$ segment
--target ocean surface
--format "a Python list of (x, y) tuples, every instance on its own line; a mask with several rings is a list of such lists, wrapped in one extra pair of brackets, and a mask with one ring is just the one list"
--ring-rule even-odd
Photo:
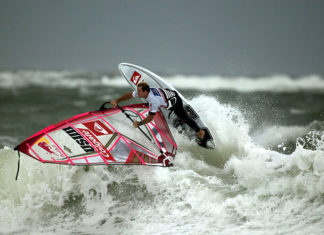
[[(103, 102), (116, 98), (131, 90), (123, 77), (83, 71), (0, 71), (0, 234), (223, 234), (309, 234), (324, 234), (324, 77), (314, 75), (294, 78), (286, 75), (259, 77), (189, 76), (180, 75), (163, 77), (186, 97), (197, 110), (214, 135), (217, 148), (213, 150), (205, 150), (177, 132), (173, 133), (179, 148), (172, 168), (136, 166), (110, 166), (78, 167), (43, 164), (31, 158), (22, 157), (19, 179), (15, 181), (18, 156), (13, 150), (15, 146), (38, 131), (63, 119), (98, 108)], [(140, 100), (131, 100), (134, 104)]]

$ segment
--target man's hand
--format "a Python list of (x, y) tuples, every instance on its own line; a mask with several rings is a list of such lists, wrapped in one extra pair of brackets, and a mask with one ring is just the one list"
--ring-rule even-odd
[(138, 128), (139, 124), (139, 122), (135, 121), (133, 123), (133, 127), (136, 128)]
[(131, 99), (132, 98), (133, 98), (132, 92), (129, 92), (119, 98), (114, 100), (110, 101), (110, 104), (114, 107), (116, 107), (119, 102)]
[(111, 103), (110, 104), (114, 107), (116, 107), (118, 103), (117, 100), (113, 100), (109, 102)]
[(133, 124), (134, 128), (137, 128), (141, 125), (146, 124), (152, 121), (154, 116), (150, 114), (146, 117), (146, 118), (139, 122), (138, 121), (134, 121)]

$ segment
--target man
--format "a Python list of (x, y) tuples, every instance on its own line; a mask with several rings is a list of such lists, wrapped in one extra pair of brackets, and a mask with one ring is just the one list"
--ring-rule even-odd
[(202, 141), (204, 140), (205, 130), (199, 128), (195, 121), (190, 118), (184, 109), (182, 100), (179, 96), (176, 91), (165, 89), (150, 88), (148, 84), (144, 82), (140, 82), (137, 87), (137, 91), (129, 92), (117, 99), (110, 102), (114, 108), (119, 102), (133, 98), (144, 98), (149, 104), (149, 113), (147, 117), (143, 120), (139, 122), (135, 121), (133, 122), (133, 126), (136, 128), (141, 125), (147, 124), (153, 120), (155, 114), (159, 109), (160, 107), (168, 109), (173, 111), (178, 117), (192, 128), (197, 134), (198, 138)]

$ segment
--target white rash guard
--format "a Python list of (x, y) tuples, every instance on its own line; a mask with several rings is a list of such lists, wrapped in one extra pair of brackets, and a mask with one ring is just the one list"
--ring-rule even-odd
[[(145, 99), (149, 104), (149, 112), (152, 116), (153, 115), (158, 111), (160, 107), (165, 108), (167, 107), (167, 103), (165, 99), (164, 94), (161, 93), (159, 89), (154, 88), (150, 88), (150, 91), (147, 98)], [(138, 95), (137, 91), (135, 91), (131, 94), (134, 98), (138, 98)]]

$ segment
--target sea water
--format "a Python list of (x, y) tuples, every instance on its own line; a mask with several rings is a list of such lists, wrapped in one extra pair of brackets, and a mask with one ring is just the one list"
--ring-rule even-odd
[[(216, 146), (215, 150), (203, 149), (179, 133), (173, 132), (179, 148), (172, 168), (136, 166), (107, 166), (81, 167), (45, 164), (25, 156), (21, 158), (21, 167), (18, 181), (15, 180), (18, 156), (13, 150), (15, 146), (36, 132), (59, 121), (80, 113), (98, 109), (103, 102), (116, 98), (131, 90), (123, 77), (81, 71), (1, 71), (0, 79), (0, 234), (172, 234), (324, 234), (324, 78), (314, 75), (295, 78), (284, 75), (260, 77), (189, 76), (179, 75), (164, 78), (179, 90), (199, 113), (212, 132)], [(140, 100), (132, 100), (123, 104), (140, 102)]]

